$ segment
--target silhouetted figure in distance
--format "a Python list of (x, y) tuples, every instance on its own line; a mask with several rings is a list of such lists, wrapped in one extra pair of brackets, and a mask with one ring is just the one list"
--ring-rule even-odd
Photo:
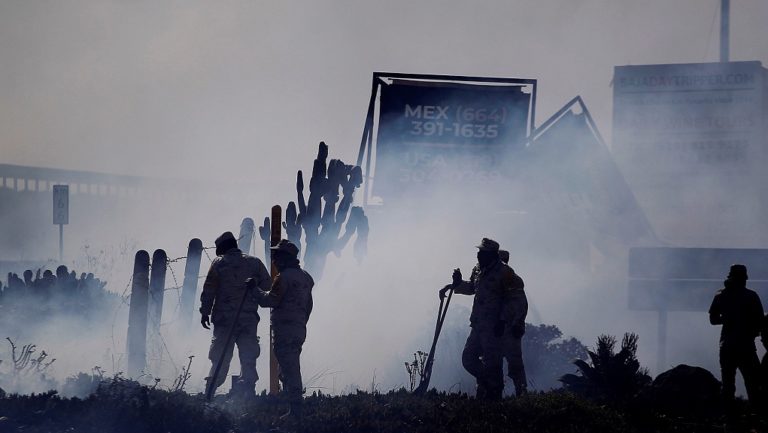
[(756, 407), (760, 398), (759, 370), (760, 366), (754, 341), (760, 332), (763, 320), (764, 311), (759, 296), (753, 291), (745, 287), (748, 279), (747, 268), (741, 264), (735, 264), (730, 267), (730, 271), (722, 289), (717, 292), (709, 310), (709, 317), (711, 325), (722, 325), (719, 354), (723, 387), (722, 391), (725, 402), (730, 403), (735, 397), (735, 381), (736, 369), (740, 370), (746, 386), (748, 398), (751, 404)]
[(768, 392), (768, 315), (763, 317), (761, 329), (761, 342), (766, 351), (761, 361), (760, 370), (760, 384), (763, 396)]

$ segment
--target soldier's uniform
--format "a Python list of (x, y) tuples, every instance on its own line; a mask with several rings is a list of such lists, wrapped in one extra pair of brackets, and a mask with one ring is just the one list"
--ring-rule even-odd
[(720, 343), (720, 360), (723, 388), (723, 396), (728, 400), (734, 399), (735, 391), (735, 377), (737, 368), (742, 373), (750, 402), (755, 403), (759, 397), (759, 362), (754, 341), (761, 329), (763, 318), (763, 307), (759, 297), (755, 292), (746, 288), (747, 275), (746, 266), (737, 264), (732, 266), (728, 278), (724, 283), (725, 287), (717, 292), (709, 310), (710, 322), (714, 325), (722, 324)]
[[(475, 267), (469, 281), (463, 281), (454, 287), (455, 293), (475, 296), (470, 319), (471, 330), (462, 354), (462, 363), (466, 370), (476, 378), (478, 386), (478, 398), (500, 398), (503, 388), (502, 356), (503, 352), (503, 333), (496, 329), (500, 322), (506, 322), (510, 317), (510, 304), (513, 290), (522, 290), (522, 281), (511, 268), (497, 259), (485, 268)], [(499, 247), (497, 242), (484, 238), (478, 248), (481, 250), (498, 251)]]
[[(513, 381), (517, 396), (527, 393), (527, 380), (522, 355), (522, 338), (525, 332), (525, 322), (528, 310), (528, 304), (527, 297), (524, 290), (524, 281), (515, 273), (516, 283), (511, 291), (505, 318), (506, 325), (502, 342), (503, 350), (503, 355), (506, 359), (508, 364), (508, 375)], [(504, 250), (500, 250), (499, 255), (501, 260), (504, 264), (508, 264), (509, 260), (509, 252)]]
[[(761, 331), (760, 335), (761, 339), (761, 343), (766, 351), (764, 354), (760, 364), (760, 386), (763, 391), (764, 397), (768, 392), (768, 315), (765, 315), (761, 323)], [(763, 402), (764, 405), (768, 404), (768, 402)], [(765, 400), (765, 397), (762, 398)]]
[[(257, 300), (251, 296), (247, 296), (238, 319), (234, 325), (232, 342), (224, 348), (228, 333), (233, 324), (238, 307), (247, 289), (246, 280), (251, 277), (257, 286), (265, 289), (270, 286), (271, 279), (265, 266), (258, 258), (247, 255), (235, 247), (228, 250), (221, 256), (214, 259), (207, 274), (202, 290), (200, 313), (204, 316), (210, 315), (213, 326), (213, 336), (208, 356), (212, 363), (208, 378), (212, 377), (219, 359), (223, 356), (223, 363), (214, 385), (217, 389), (226, 379), (233, 354), (234, 345), (237, 344), (241, 369), (239, 385), (245, 393), (253, 393), (258, 377), (256, 370), (256, 360), (260, 353), (259, 341), (257, 335), (257, 327), (259, 320)], [(217, 240), (217, 245), (224, 241), (234, 241), (234, 236), (228, 231)]]
[[(292, 404), (301, 401), (303, 390), (300, 365), (300, 356), (303, 344), (306, 338), (306, 325), (313, 307), (312, 292), (314, 282), (310, 274), (301, 269), (297, 259), (293, 259), (291, 264), (281, 269), (268, 292), (259, 291), (259, 304), (263, 307), (272, 307), (271, 317), (274, 350), (280, 369), (280, 379), (283, 384), (283, 388)], [(271, 249), (289, 254), (295, 258), (298, 253), (298, 248), (288, 240), (281, 240), (279, 244)]]

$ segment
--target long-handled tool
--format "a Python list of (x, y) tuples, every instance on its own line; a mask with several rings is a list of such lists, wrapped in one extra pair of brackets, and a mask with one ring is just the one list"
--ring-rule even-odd
[(228, 330), (226, 342), (219, 357), (212, 376), (208, 380), (206, 387), (206, 400), (210, 401), (216, 389), (216, 381), (221, 369), (225, 356), (224, 356), (234, 336), (234, 332), (246, 299), (250, 292), (252, 283), (250, 277), (246, 282), (246, 289), (240, 302), (233, 321)]
[(424, 370), (418, 387), (414, 390), (414, 394), (419, 395), (424, 394), (427, 390), (430, 382), (436, 346), (443, 325), (453, 292), (453, 287), (450, 286), (447, 297), (441, 297), (437, 320), (432, 344), (426, 361)]

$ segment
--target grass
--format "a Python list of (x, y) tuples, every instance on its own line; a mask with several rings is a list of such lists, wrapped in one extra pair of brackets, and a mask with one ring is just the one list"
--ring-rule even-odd
[(10, 395), (0, 399), (0, 432), (36, 432), (163, 433), (167, 432), (202, 433), (215, 432), (228, 433), (300, 431), (323, 433), (358, 432), (406, 433), (435, 432), (476, 432), (489, 433), (514, 431), (530, 433), (629, 432), (710, 432), (763, 430), (765, 426), (761, 421), (747, 415), (735, 416), (726, 430), (723, 418), (715, 415), (710, 419), (690, 419), (674, 418), (650, 411), (623, 410), (599, 404), (563, 391), (531, 394), (521, 398), (509, 398), (499, 402), (482, 402), (463, 394), (449, 394), (432, 391), (422, 396), (415, 396), (403, 390), (380, 393), (359, 392), (342, 396), (311, 395), (305, 399), (303, 420), (280, 418), (288, 406), (278, 398), (263, 395), (247, 402), (232, 401), (221, 395), (208, 404), (202, 396), (149, 388), (121, 378), (115, 378), (103, 383), (95, 394), (85, 399), (61, 398), (54, 392), (31, 395)]

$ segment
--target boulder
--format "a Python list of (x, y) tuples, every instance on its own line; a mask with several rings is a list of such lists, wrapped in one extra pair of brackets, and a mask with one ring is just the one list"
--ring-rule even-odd
[(709, 414), (718, 410), (720, 403), (721, 384), (712, 373), (704, 368), (682, 364), (658, 375), (648, 390), (649, 397), (655, 409), (674, 415), (686, 415)]

